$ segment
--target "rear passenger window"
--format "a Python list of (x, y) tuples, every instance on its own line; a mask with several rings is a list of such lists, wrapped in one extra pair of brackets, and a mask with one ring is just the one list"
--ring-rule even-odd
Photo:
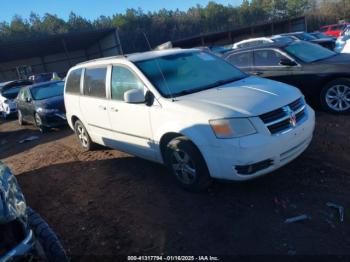
[(133, 74), (130, 70), (124, 67), (118, 66), (113, 66), (112, 72), (111, 91), (111, 97), (113, 100), (117, 100), (124, 101), (124, 93), (129, 90), (134, 89), (140, 89), (144, 88), (144, 86), (140, 79)]
[(82, 69), (78, 69), (71, 71), (67, 79), (66, 86), (66, 93), (79, 94), (80, 92), (80, 82), (82, 71)]
[(106, 98), (106, 74), (107, 68), (87, 68), (85, 69), (84, 78), (84, 95), (89, 96), (100, 98)]
[(252, 66), (252, 52), (246, 52), (244, 53), (234, 54), (228, 57), (228, 61), (234, 65), (238, 67), (248, 67)]

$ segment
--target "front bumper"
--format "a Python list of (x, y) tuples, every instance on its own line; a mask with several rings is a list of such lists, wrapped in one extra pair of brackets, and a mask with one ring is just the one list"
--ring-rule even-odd
[(12, 259), (16, 257), (20, 257), (24, 256), (30, 252), (33, 249), (35, 242), (34, 236), (32, 230), (29, 230), (28, 234), (27, 235), (24, 240), (15, 247), (6, 253), (1, 257), (0, 256), (0, 261), (3, 262), (12, 261)]
[(67, 125), (67, 119), (65, 113), (63, 113), (59, 112), (61, 113), (44, 114), (40, 115), (42, 122), (43, 127), (52, 128)]
[(209, 170), (212, 177), (220, 179), (242, 181), (255, 178), (271, 172), (287, 164), (296, 158), (308, 147), (311, 142), (315, 125), (315, 115), (311, 107), (307, 106), (307, 115), (303, 121), (297, 126), (286, 133), (275, 135), (259, 132), (256, 134), (241, 138), (226, 140), (220, 140), (217, 147), (201, 147), (201, 151), (206, 161)]

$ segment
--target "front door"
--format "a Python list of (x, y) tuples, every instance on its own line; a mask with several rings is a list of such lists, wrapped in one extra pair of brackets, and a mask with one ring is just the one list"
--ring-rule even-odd
[(114, 65), (111, 69), (111, 79), (110, 100), (108, 106), (109, 117), (113, 134), (113, 138), (110, 142), (112, 146), (125, 152), (127, 152), (147, 159), (154, 160), (155, 157), (150, 120), (150, 107), (144, 103), (134, 104), (124, 102), (124, 93), (129, 90), (138, 88), (146, 92), (146, 88), (143, 83), (132, 70), (127, 67), (120, 65)]
[(258, 76), (293, 85), (293, 73), (297, 68), (299, 66), (289, 66), (279, 65), (282, 58), (289, 59), (281, 53), (273, 49), (261, 49), (254, 51), (254, 65), (252, 71), (252, 73)]
[(17, 104), (18, 110), (20, 110), (24, 121), (30, 122), (34, 123), (34, 107), (32, 98), (28, 88), (22, 88), (18, 96)]

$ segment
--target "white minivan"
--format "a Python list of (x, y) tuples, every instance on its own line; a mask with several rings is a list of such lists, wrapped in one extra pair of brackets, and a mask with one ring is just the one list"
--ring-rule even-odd
[(213, 178), (242, 181), (258, 177), (271, 172), (293, 160), (307, 148), (313, 136), (315, 117), (313, 109), (307, 105), (302, 94), (297, 88), (277, 82), (245, 74), (221, 58), (196, 49), (170, 49), (94, 60), (79, 64), (69, 70), (65, 86), (65, 103), (68, 122), (85, 150), (90, 150), (95, 143), (113, 148), (153, 161), (165, 164), (172, 172), (177, 181), (186, 189), (196, 191), (206, 188)]

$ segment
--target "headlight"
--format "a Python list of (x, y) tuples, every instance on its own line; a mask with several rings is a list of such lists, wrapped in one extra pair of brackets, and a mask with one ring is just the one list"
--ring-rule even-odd
[(0, 162), (0, 224), (9, 222), (16, 219), (26, 219), (26, 205), (24, 197), (15, 177), (11, 172), (5, 165)]
[(39, 107), (37, 110), (38, 113), (50, 114), (54, 113), (58, 113), (60, 111), (57, 109), (51, 109), (43, 108)]
[(248, 118), (232, 118), (230, 119), (226, 119), (210, 120), (209, 123), (211, 127), (217, 138), (225, 139), (241, 137), (249, 135), (254, 134), (257, 132), (255, 128)]

